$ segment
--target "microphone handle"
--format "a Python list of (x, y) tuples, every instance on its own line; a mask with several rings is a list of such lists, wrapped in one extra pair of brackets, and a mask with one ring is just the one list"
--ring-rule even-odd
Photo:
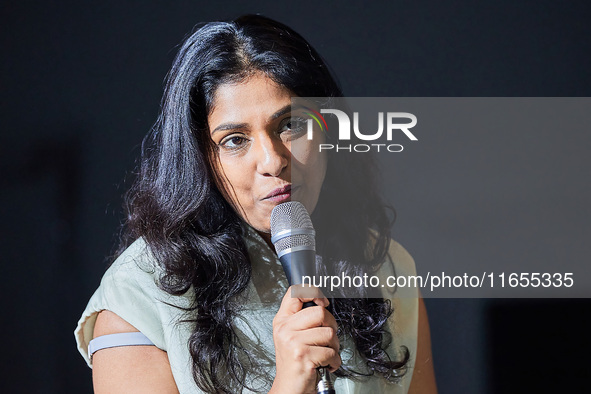
[(310, 307), (316, 306), (316, 305), (313, 301), (309, 301), (304, 303), (302, 309), (304, 309)]

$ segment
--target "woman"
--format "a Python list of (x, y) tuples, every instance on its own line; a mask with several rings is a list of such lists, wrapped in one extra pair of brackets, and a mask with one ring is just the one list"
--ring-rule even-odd
[[(306, 148), (329, 138), (318, 132), (309, 142), (291, 107), (291, 97), (341, 97), (340, 91), (319, 55), (302, 37), (284, 25), (260, 16), (245, 16), (229, 23), (207, 23), (184, 42), (169, 74), (158, 121), (143, 143), (140, 173), (126, 199), (128, 216), (119, 257), (110, 267), (79, 322), (76, 335), (80, 351), (92, 367), (96, 393), (257, 392), (288, 393), (315, 393), (318, 366), (326, 366), (339, 377), (334, 384), (337, 392), (435, 393), (427, 319), (422, 300), (411, 290), (397, 288), (394, 299), (326, 299), (320, 294), (314, 299), (290, 298), (285, 277), (269, 242), (271, 208), (292, 198), (303, 203), (317, 225), (317, 252), (326, 264), (351, 275), (367, 272), (413, 274), (415, 265), (404, 249), (388, 238), (390, 223), (373, 184), (371, 162), (354, 162), (344, 155), (331, 156)], [(87, 345), (95, 337), (97, 343), (104, 339), (123, 338), (119, 343), (88, 356)], [(359, 208), (344, 216), (331, 203), (336, 196)], [(302, 310), (302, 303), (313, 300), (317, 306)], [(362, 197), (352, 190), (364, 190)]]

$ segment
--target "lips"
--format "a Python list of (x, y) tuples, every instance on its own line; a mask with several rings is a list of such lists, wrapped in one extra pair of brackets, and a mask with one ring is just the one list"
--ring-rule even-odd
[(264, 198), (265, 200), (286, 199), (290, 197), (291, 197), (291, 192), (292, 186), (290, 185), (283, 186), (285, 187), (275, 189)]

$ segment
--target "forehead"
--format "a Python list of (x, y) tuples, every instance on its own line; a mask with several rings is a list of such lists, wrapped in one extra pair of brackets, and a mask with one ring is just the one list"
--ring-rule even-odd
[(214, 94), (213, 107), (208, 117), (210, 128), (213, 129), (221, 123), (230, 121), (235, 122), (244, 122), (250, 119), (261, 118), (270, 116), (280, 108), (291, 102), (292, 93), (286, 88), (278, 84), (268, 77), (263, 74), (258, 73), (238, 83), (230, 83), (220, 85)]

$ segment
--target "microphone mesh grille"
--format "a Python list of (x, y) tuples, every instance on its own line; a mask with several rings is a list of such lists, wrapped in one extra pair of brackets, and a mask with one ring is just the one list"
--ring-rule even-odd
[[(300, 202), (294, 201), (278, 204), (273, 210), (271, 216), (271, 232), (272, 236), (284, 230), (301, 229), (308, 229), (313, 230), (312, 222), (308, 213), (304, 206)], [(274, 245), (278, 254), (287, 249), (299, 246), (308, 246), (315, 249), (315, 237), (312, 235), (291, 235), (276, 241)]]

